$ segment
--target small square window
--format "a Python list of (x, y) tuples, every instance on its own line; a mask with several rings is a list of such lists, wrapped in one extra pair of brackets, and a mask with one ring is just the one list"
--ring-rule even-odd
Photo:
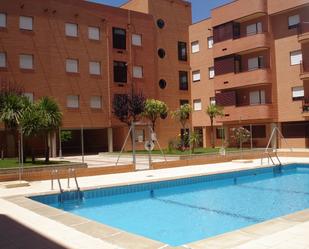
[(20, 68), (23, 69), (33, 69), (34, 67), (33, 59), (33, 55), (21, 54), (20, 57)]
[(216, 105), (216, 101), (215, 97), (210, 97), (210, 104), (212, 105)]
[(292, 15), (294, 16), (289, 16), (288, 19), (288, 28), (290, 29), (298, 27), (298, 26), (300, 22), (300, 16), (298, 15)]
[(88, 39), (91, 40), (100, 40), (100, 28), (96, 27), (88, 27)]
[(296, 51), (290, 52), (290, 61), (291, 65), (298, 65), (302, 63), (302, 52), (303, 51), (300, 50)]
[(194, 111), (198, 111), (202, 110), (202, 104), (201, 99), (195, 99), (197, 100), (193, 100), (193, 105)]
[(208, 44), (208, 48), (213, 48), (213, 42), (214, 44), (213, 37), (209, 37), (207, 38)]
[(67, 107), (70, 108), (79, 108), (79, 96), (77, 95), (70, 95), (68, 96), (67, 97)]
[(200, 41), (195, 41), (191, 43), (191, 51), (192, 53), (196, 53), (200, 51), (199, 42)]
[(76, 59), (67, 59), (66, 62), (66, 72), (73, 73), (78, 73), (78, 60)]
[(96, 62), (92, 61), (94, 62), (89, 62), (89, 73), (92, 75), (101, 75), (101, 64), (100, 62)]
[(21, 16), (20, 15), (19, 22), (19, 26), (21, 30), (33, 30), (33, 17)]
[(180, 105), (181, 106), (187, 104), (189, 104), (189, 100), (185, 99), (180, 99), (179, 103)]
[(6, 68), (7, 67), (7, 63), (6, 54), (5, 52), (0, 52), (0, 68)]
[(137, 46), (142, 46), (142, 36), (137, 34), (132, 34), (132, 45)]
[(0, 27), (3, 28), (7, 27), (7, 17), (6, 13), (0, 13)]
[(143, 68), (140, 66), (134, 66), (133, 69), (133, 77), (136, 78), (142, 78), (143, 76)]
[(212, 79), (216, 76), (215, 75), (214, 67), (210, 67), (209, 70), (209, 78)]
[(90, 102), (90, 107), (94, 109), (101, 109), (102, 107), (102, 97), (100, 96), (92, 96)]
[(28, 99), (32, 104), (34, 101), (34, 94), (32, 93), (26, 93), (22, 94), (27, 98), (28, 98)]
[(201, 77), (200, 74), (200, 70), (195, 70), (197, 71), (193, 71), (192, 74), (192, 80), (193, 82), (197, 82), (200, 81)]
[(77, 37), (78, 35), (78, 25), (73, 23), (65, 23), (65, 32), (66, 36), (73, 37)]
[(304, 99), (304, 90), (303, 86), (298, 86), (300, 87), (293, 87), (292, 90), (292, 97), (293, 101), (302, 100)]

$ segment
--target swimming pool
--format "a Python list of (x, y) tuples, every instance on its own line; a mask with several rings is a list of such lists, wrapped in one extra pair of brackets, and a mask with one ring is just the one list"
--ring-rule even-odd
[(59, 202), (58, 195), (36, 196), (31, 198), (35, 200), (86, 218), (155, 240), (174, 246), (180, 245), (207, 238), (298, 211), (309, 208), (309, 165), (293, 164), (278, 168), (265, 168), (220, 174), (203, 176), (166, 181), (83, 191), (83, 201), (76, 200), (76, 193), (67, 193), (63, 196), (64, 202)]

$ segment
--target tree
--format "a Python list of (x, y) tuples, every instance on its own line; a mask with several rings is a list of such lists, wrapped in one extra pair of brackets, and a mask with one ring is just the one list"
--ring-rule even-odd
[(212, 148), (215, 148), (215, 144), (214, 129), (214, 119), (218, 116), (223, 116), (223, 108), (219, 106), (214, 104), (210, 104), (207, 109), (206, 112), (210, 119), (211, 127), (211, 140)]
[(155, 131), (155, 127), (157, 119), (159, 118), (163, 119), (167, 117), (168, 109), (167, 105), (163, 102), (158, 100), (152, 99), (147, 99), (145, 103), (145, 107), (144, 109), (143, 116), (150, 120), (150, 121), (152, 125), (152, 130)]
[(62, 114), (58, 105), (56, 101), (49, 97), (43, 97), (43, 98), (39, 100), (37, 104), (37, 108), (39, 115), (41, 119), (41, 130), (45, 138), (45, 162), (48, 163), (49, 161), (49, 154), (48, 137), (50, 133), (58, 130), (61, 125), (62, 121)]
[(242, 145), (243, 143), (248, 141), (249, 140), (251, 135), (250, 131), (249, 131), (243, 127), (239, 127), (237, 128), (233, 128), (232, 131), (232, 137), (236, 142), (241, 149), (242, 149)]
[(195, 149), (195, 146), (201, 143), (202, 139), (201, 134), (195, 131), (191, 133), (189, 137), (190, 146), (191, 146), (192, 153), (194, 153)]

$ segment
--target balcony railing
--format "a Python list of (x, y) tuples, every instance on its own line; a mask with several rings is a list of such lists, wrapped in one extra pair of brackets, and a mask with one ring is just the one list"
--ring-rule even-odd
[(306, 33), (309, 33), (309, 21), (307, 21), (299, 23), (298, 28), (298, 35), (302, 35)]
[(302, 104), (303, 108), (303, 112), (305, 113), (309, 113), (309, 97), (305, 97), (303, 100), (303, 106)]

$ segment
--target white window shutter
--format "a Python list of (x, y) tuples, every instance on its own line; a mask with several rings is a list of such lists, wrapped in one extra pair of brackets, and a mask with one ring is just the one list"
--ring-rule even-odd
[(70, 108), (79, 108), (79, 96), (77, 95), (70, 95), (68, 96), (67, 97), (67, 107)]
[(300, 22), (300, 16), (298, 15), (292, 15), (294, 16), (289, 16), (288, 19), (288, 25), (289, 27), (292, 26), (298, 25)]
[(202, 110), (202, 104), (200, 99), (196, 100), (193, 101), (193, 106), (195, 111), (199, 111)]
[(66, 72), (75, 73), (79, 72), (78, 71), (78, 60), (74, 59), (67, 59), (66, 62)]
[(101, 109), (102, 107), (102, 100), (101, 96), (92, 96), (91, 99), (90, 104), (91, 108), (97, 109)]
[(200, 76), (200, 70), (196, 70), (198, 71), (193, 71), (192, 74), (192, 78), (193, 82), (200, 81), (201, 77)]
[(20, 29), (25, 30), (33, 30), (33, 19), (32, 17), (20, 16), (19, 23), (19, 25)]
[(208, 48), (213, 48), (213, 37), (208, 37), (207, 41), (208, 39)]
[(23, 54), (21, 55), (20, 56), (20, 68), (23, 69), (33, 69), (33, 55), (29, 55)]
[(249, 71), (254, 70), (259, 68), (259, 61), (258, 57), (256, 57), (248, 59), (248, 69)]
[(4, 13), (0, 13), (0, 27), (5, 28), (7, 25), (7, 15)]
[(32, 93), (24, 93), (23, 95), (28, 98), (28, 99), (32, 104), (34, 101), (34, 94)]
[(301, 85), (300, 87), (293, 87), (292, 90), (292, 97), (295, 98), (304, 97), (304, 89)]
[(301, 64), (302, 60), (302, 54), (301, 50), (297, 51), (294, 51), (290, 53), (291, 66), (292, 65), (296, 65)]
[(90, 74), (95, 75), (101, 75), (101, 63), (99, 62), (89, 62), (89, 70)]
[(257, 33), (257, 26), (255, 22), (254, 24), (248, 25), (246, 28), (246, 34), (249, 35), (253, 35)]
[(70, 23), (66, 23), (65, 26), (65, 32), (66, 36), (75, 37), (79, 36), (78, 35), (78, 25), (76, 24)]
[(6, 63), (6, 53), (2, 52), (0, 52), (0, 68), (5, 68), (7, 66)]
[(141, 46), (142, 44), (142, 39), (141, 35), (136, 34), (132, 34), (132, 44), (136, 46)]
[(212, 68), (209, 68), (209, 77), (210, 79), (214, 78), (215, 74), (214, 67), (210, 67)]
[(88, 27), (88, 38), (91, 40), (100, 40), (100, 29), (97, 27)]
[(262, 24), (263, 23), (259, 22), (257, 24), (257, 33), (262, 33), (263, 32), (262, 28)]
[(140, 66), (134, 66), (133, 69), (133, 77), (136, 78), (142, 78), (143, 76), (143, 68)]
[(192, 53), (196, 53), (200, 51), (199, 42), (197, 41), (193, 42), (191, 44), (191, 49)]

